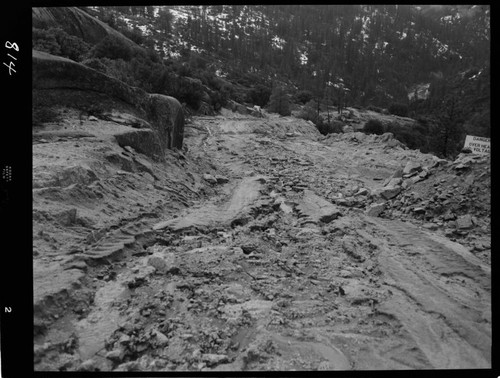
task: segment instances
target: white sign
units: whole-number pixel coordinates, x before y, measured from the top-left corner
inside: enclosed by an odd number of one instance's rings
[[[468,148],[474,153],[486,155],[490,154],[490,138],[487,138],[467,135],[465,141],[464,148]]]

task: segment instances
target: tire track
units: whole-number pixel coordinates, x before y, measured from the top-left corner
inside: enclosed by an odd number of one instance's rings
[[[372,227],[370,234],[384,237],[374,241],[382,247],[378,256],[379,265],[386,279],[385,285],[390,287],[393,296],[381,305],[381,310],[392,314],[398,318],[435,368],[491,368],[491,281],[488,268],[460,245],[423,232],[415,226],[396,221],[392,221],[375,218],[366,219]],[[451,284],[448,277],[465,277]]]

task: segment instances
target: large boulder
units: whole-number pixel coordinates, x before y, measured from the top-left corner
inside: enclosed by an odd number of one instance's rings
[[[139,138],[145,136],[148,143],[151,147],[151,151],[145,150],[145,154],[152,156],[165,149],[182,148],[184,128],[184,114],[181,104],[175,98],[159,94],[149,94],[138,88],[129,86],[121,81],[99,72],[72,60],[33,50],[32,57],[32,84],[33,106],[67,106],[82,110],[96,107],[100,111],[123,111],[148,121],[154,133],[153,137],[140,134]],[[134,134],[129,140],[137,140],[138,135]],[[146,145],[141,143],[142,148]]]

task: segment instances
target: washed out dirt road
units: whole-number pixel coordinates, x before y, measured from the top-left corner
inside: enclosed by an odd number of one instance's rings
[[[345,139],[329,144],[309,124],[291,117],[253,118],[228,112],[216,117],[195,118],[187,133],[186,173],[190,163],[209,160],[212,173],[185,178],[188,188],[207,186],[205,195],[191,195],[178,184],[178,193],[186,192],[185,205],[173,211],[159,205],[152,213],[111,229],[110,239],[121,240],[122,248],[115,255],[96,252],[94,258],[82,258],[86,265],[74,294],[90,299],[78,302],[84,309],[67,308],[35,337],[35,369],[143,371],[342,370],[491,368],[491,283],[489,262],[466,245],[450,239],[442,229],[422,227],[422,222],[408,218],[395,219],[366,214],[371,193],[409,160],[428,166],[436,162],[433,157],[397,147],[388,149],[383,139],[371,137],[372,144]],[[122,239],[111,237],[121,231]]]

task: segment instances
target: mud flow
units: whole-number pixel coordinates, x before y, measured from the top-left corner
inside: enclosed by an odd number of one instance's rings
[[[489,157],[462,154],[454,163],[404,148],[387,134],[380,136],[351,133],[322,136],[305,120],[268,114],[262,119],[224,110],[216,117],[196,117],[185,127],[184,150],[167,151],[163,160],[154,160],[129,146],[119,147],[113,135],[131,127],[132,120],[116,115],[103,119],[83,119],[67,110],[63,122],[34,132],[33,145],[34,329],[35,371],[190,371],[464,369],[491,368],[490,175]]]

